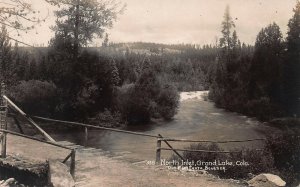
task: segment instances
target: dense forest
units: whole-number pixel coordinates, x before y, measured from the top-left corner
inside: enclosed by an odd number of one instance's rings
[[[217,48],[209,46],[197,47],[193,45],[178,45],[176,51],[170,52],[171,47],[145,43],[133,44],[111,44],[97,48],[81,48],[76,64],[68,52],[60,50],[58,46],[42,47],[36,48],[11,46],[5,35],[5,27],[2,31],[2,42],[9,54],[10,63],[6,67],[6,83],[10,89],[11,97],[29,113],[38,115],[49,116],[63,119],[100,121],[100,118],[111,119],[118,119],[113,126],[118,126],[123,122],[145,122],[153,118],[171,119],[176,113],[179,98],[178,91],[187,91],[208,89],[212,78],[210,77],[212,65],[217,55]],[[136,48],[146,50],[140,53]],[[106,125],[104,120],[102,125]]]
[[[219,107],[257,117],[262,120],[268,120],[278,117],[299,115],[300,75],[299,51],[300,47],[299,34],[300,6],[298,2],[288,26],[289,30],[285,40],[282,35],[279,26],[275,23],[268,25],[259,32],[254,46],[246,45],[240,41],[228,8],[226,9],[222,26],[222,37],[213,45],[203,45],[181,44],[173,45],[137,42],[133,43],[110,43],[107,33],[101,47],[85,47],[87,43],[93,39],[93,34],[103,35],[103,29],[94,29],[97,27],[102,28],[111,24],[115,18],[116,12],[110,11],[105,19],[106,24],[95,22],[87,22],[96,19],[100,19],[96,14],[92,16],[85,11],[93,4],[83,4],[83,9],[70,5],[56,12],[57,19],[56,24],[52,28],[55,35],[51,40],[48,47],[23,47],[13,46],[4,24],[0,34],[1,58],[1,80],[5,82],[9,89],[10,96],[30,114],[49,116],[64,119],[93,122],[100,121],[101,125],[119,126],[125,123],[135,123],[146,122],[153,118],[163,118],[169,121],[177,112],[179,91],[210,90],[209,98]],[[85,24],[81,25],[73,21],[78,10],[86,17]]]
[[[240,42],[234,29],[235,26],[227,7],[222,24],[222,32],[223,36],[220,40],[220,49],[214,70],[213,80],[210,89],[210,98],[220,107],[257,117],[263,120],[269,120],[276,117],[291,116],[298,116],[300,111],[299,99],[300,93],[300,76],[299,72],[300,68],[300,40],[299,36],[300,30],[300,5],[299,1],[294,10],[294,16],[289,20],[287,38],[284,39],[278,25],[273,23],[261,29],[257,36],[254,48],[250,50],[246,50],[241,47]]]

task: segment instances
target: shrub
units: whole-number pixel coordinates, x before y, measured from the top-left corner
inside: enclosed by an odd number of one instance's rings
[[[195,160],[193,161],[199,160],[207,162],[210,162],[220,158],[220,154],[219,156],[218,153],[213,153],[195,152],[190,152],[187,151],[183,152],[183,158],[186,160]],[[217,151],[222,151],[222,149],[216,144],[202,144],[198,143],[200,144],[191,144],[187,149],[196,150],[200,150]]]
[[[130,124],[134,124],[145,123],[149,122],[153,118],[158,118],[162,117],[166,120],[170,120],[176,113],[179,102],[179,94],[174,86],[168,85],[161,86],[159,82],[152,80],[151,84],[155,84],[154,88],[149,87],[149,85],[145,79],[139,83],[125,85],[116,89],[116,97],[115,101],[116,109],[120,111],[124,119]],[[151,80],[154,77],[150,76]]]
[[[263,173],[272,173],[276,172],[273,165],[273,158],[269,151],[263,150],[258,150],[246,148],[239,149],[241,150],[236,149],[235,151],[241,151],[237,153],[231,153],[228,155],[228,159],[234,161],[234,162],[239,161],[245,161],[250,165],[246,166],[228,166],[226,172],[218,172],[218,175],[223,178],[244,179],[249,179],[249,174],[252,174],[257,175]]]
[[[30,114],[41,115],[52,115],[55,109],[57,91],[56,86],[54,83],[45,81],[34,80],[30,80],[28,81],[21,81],[19,84],[12,88],[10,95],[15,102],[26,112]]]
[[[112,112],[107,109],[106,108],[104,112],[99,112],[94,118],[90,118],[89,121],[92,125],[108,127],[119,127],[124,125],[124,124],[122,120],[121,114],[118,112]]]
[[[125,119],[130,124],[136,124],[142,122],[146,122],[150,120],[150,98],[145,96],[145,94],[140,90],[136,90],[136,86],[133,84],[129,84],[121,87],[117,88],[116,93],[115,104],[115,108],[121,112],[124,120]]]
[[[300,118],[284,117],[286,118],[278,118],[274,119],[269,122],[270,125],[283,130],[288,130],[295,131],[299,133],[300,133]]]
[[[272,103],[268,97],[261,97],[263,98],[251,100],[247,102],[245,107],[248,114],[252,116],[256,116],[258,119],[263,120],[268,120],[273,118],[276,116],[280,116],[281,114],[280,110],[277,108],[279,107]]]
[[[274,135],[269,137],[267,142],[266,145],[267,150],[272,153],[272,155],[274,159],[274,165],[276,169],[280,172],[283,178],[287,183],[288,186],[295,186],[299,184],[300,180],[300,140],[299,134],[298,134],[294,132],[285,132],[285,133],[279,136]]]
[[[179,102],[179,95],[175,87],[170,85],[165,85],[161,90],[157,100],[158,107],[158,111],[161,116],[162,117],[167,120],[170,120],[177,112],[177,110]]]
[[[243,148],[239,150],[238,149],[232,150],[231,149],[232,153],[218,153],[196,152],[189,152],[187,151],[183,152],[183,156],[184,160],[190,160],[188,161],[194,160],[194,162],[200,160],[206,162],[213,162],[216,160],[220,162],[225,162],[226,160],[233,163],[235,165],[230,166],[229,165],[225,166],[226,170],[225,172],[222,170],[212,171],[208,171],[211,173],[217,175],[222,178],[245,179],[249,177],[249,173],[255,174],[259,174],[263,172],[268,172],[273,170],[273,166],[272,157],[270,153],[266,151],[259,151],[251,149]],[[219,151],[223,150],[216,144],[192,144],[186,149],[198,150]],[[245,161],[250,165],[242,166],[236,165],[235,166],[236,161]]]
[[[186,160],[192,160],[196,161],[199,160],[207,162],[211,162],[215,160],[223,161],[227,160],[235,162],[244,160],[250,164],[246,167],[232,166],[227,166],[225,172],[221,171],[213,171],[210,173],[217,175],[222,178],[245,179],[249,177],[248,174],[273,173],[278,175],[281,177],[287,182],[287,186],[295,186],[299,184],[300,180],[300,136],[294,132],[288,131],[283,133],[280,135],[273,135],[268,137],[264,148],[260,151],[251,149],[246,149],[246,148],[231,150],[236,152],[235,153],[225,154],[221,153],[187,152],[188,151],[183,152],[183,158]],[[193,144],[186,149],[198,150],[221,151],[223,150],[215,144]],[[175,157],[173,154],[173,158]]]

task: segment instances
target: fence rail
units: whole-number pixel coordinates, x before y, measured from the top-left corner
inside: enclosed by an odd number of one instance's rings
[[[1,129],[0,128],[0,132],[1,132],[18,136],[29,139],[43,143],[55,146],[61,148],[66,149],[71,151],[71,153],[64,159],[62,163],[64,163],[70,158],[71,158],[70,169],[70,173],[74,178],[75,172],[75,157],[76,153],[75,149],[64,146],[54,142],[44,141],[34,137],[29,136],[22,134],[7,130]]]
[[[91,125],[77,122],[73,122],[61,120],[52,119],[38,116],[30,116],[33,118],[45,121],[51,122],[62,123],[72,125],[84,127],[89,128],[104,130],[112,131],[117,132],[129,134],[141,136],[156,138],[160,137],[159,136],[150,134],[143,133],[131,131],[129,131],[118,129],[103,127]]]
[[[3,99],[8,102],[8,106],[10,107],[17,112],[22,116],[36,129],[48,140],[54,142],[56,141],[47,133],[41,128],[24,112],[15,104],[5,95],[3,95]]]
[[[50,141],[44,141],[28,136],[14,132],[6,130],[0,130],[0,132],[7,133],[27,138],[49,144],[59,147],[71,150],[71,152],[63,161],[64,164],[71,157],[71,163],[70,170],[72,175],[74,175],[75,169],[75,150],[61,145],[56,143],[55,144],[55,140],[33,121],[32,118],[44,121],[64,124],[77,126],[84,127],[85,131],[85,137],[88,138],[88,128],[93,129],[105,130],[115,132],[128,134],[146,137],[155,138],[157,139],[156,156],[156,163],[159,164],[161,159],[161,151],[164,150],[172,151],[183,160],[183,156],[177,151],[197,152],[214,153],[239,153],[242,151],[222,151],[202,150],[182,149],[178,149],[174,148],[169,142],[179,142],[202,143],[216,143],[220,144],[227,143],[239,143],[255,141],[265,141],[266,139],[262,138],[239,140],[224,140],[220,141],[208,140],[191,140],[185,139],[165,138],[160,134],[156,135],[138,132],[124,130],[105,127],[97,126],[92,125],[83,123],[67,121],[48,118],[44,117],[36,116],[29,116],[10,100],[7,96],[3,95],[3,99],[7,101],[9,105],[7,105],[20,114],[34,127],[41,133]],[[165,148],[161,146],[161,142],[163,142],[170,148]]]
[[[178,139],[164,138],[159,139],[162,141],[173,141],[182,142],[199,143],[215,143],[219,144],[226,143],[239,143],[255,141],[264,141],[267,139],[261,138],[254,139],[238,140],[232,140],[220,141],[204,140],[194,140],[182,139]]]
[[[156,163],[159,164],[161,159],[161,152],[162,150],[173,151],[177,156],[183,160],[184,160],[183,156],[177,151],[195,152],[216,153],[226,153],[224,154],[233,153],[239,153],[242,151],[219,151],[201,150],[181,149],[177,149],[172,146],[169,142],[180,142],[201,143],[215,143],[219,144],[232,143],[239,143],[255,141],[264,141],[267,139],[261,138],[252,139],[240,140],[224,140],[220,141],[206,140],[194,140],[182,139],[168,138],[164,138],[161,134],[155,135],[130,131],[123,130],[96,126],[82,123],[66,121],[53,119],[37,116],[31,116],[32,118],[49,122],[63,123],[65,124],[78,126],[85,127],[85,132],[86,138],[88,132],[87,128],[91,128],[95,129],[112,131],[116,132],[129,134],[148,137],[155,138],[157,139],[156,150]],[[162,142],[163,142],[170,148],[166,148],[162,147],[161,141]]]
[[[204,150],[200,150],[184,149],[179,149],[163,148],[159,148],[162,150],[171,150],[174,151],[172,150],[180,151],[193,152],[197,152],[212,153],[241,153],[241,151],[216,151]]]

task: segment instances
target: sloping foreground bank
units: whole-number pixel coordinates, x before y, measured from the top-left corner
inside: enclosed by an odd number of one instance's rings
[[[119,160],[116,158],[105,156],[105,152],[95,149],[78,149],[76,156],[76,177],[75,175],[76,186],[94,187],[107,186],[165,186],[198,186],[227,187],[244,186],[230,180],[221,180],[209,175],[198,175],[194,173],[173,171],[168,170],[162,167],[154,166],[146,166],[144,162],[133,164]],[[40,161],[44,161],[49,159],[54,160],[63,160],[68,153],[62,149],[23,138],[10,135],[8,138],[8,153],[14,155],[19,155],[25,158]]]

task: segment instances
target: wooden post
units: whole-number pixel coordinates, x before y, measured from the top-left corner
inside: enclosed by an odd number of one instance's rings
[[[74,150],[72,150],[71,155],[71,160],[70,169],[70,173],[74,179],[75,177],[75,163],[76,151]]]
[[[167,146],[171,148],[174,153],[182,160],[184,160],[184,158],[171,146],[166,140],[162,140],[166,143]],[[164,137],[160,134],[157,135],[161,138],[162,138]]]
[[[0,118],[1,122],[1,129],[6,130],[7,130],[7,111],[8,113],[7,105],[7,101],[3,98],[4,94],[5,96],[6,88],[4,83],[1,83],[1,104],[4,108],[3,109],[5,110],[1,110]],[[2,158],[6,158],[6,150],[7,134],[6,132],[2,132],[1,143],[1,156]]]
[[[156,156],[156,165],[159,165],[161,160],[161,141],[159,137],[158,136],[157,141]]]
[[[86,127],[84,127],[85,133],[84,146],[87,146],[88,144],[88,128]]]
[[[20,124],[19,119],[18,121],[17,116],[13,116],[14,121],[19,130],[21,134],[25,134],[24,133],[22,126]]]
[[[1,157],[4,158],[6,158],[6,147],[7,137],[7,133],[3,132],[2,141],[2,142]]]
[[[85,127],[85,139],[87,142],[88,138],[88,129],[89,128]]]
[[[48,141],[55,142],[55,140],[47,133],[38,125],[24,112],[16,105],[6,96],[4,95],[3,97],[6,103],[7,103],[16,111],[24,117],[24,119],[26,119],[29,123],[31,125],[39,131]]]

